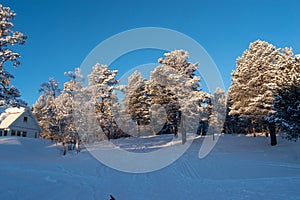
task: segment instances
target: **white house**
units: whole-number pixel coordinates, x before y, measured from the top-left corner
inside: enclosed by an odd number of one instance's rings
[[[7,108],[0,116],[0,136],[13,136],[26,137],[37,138],[42,131],[42,130],[37,121],[35,117],[30,110],[31,109],[21,107],[19,108]]]

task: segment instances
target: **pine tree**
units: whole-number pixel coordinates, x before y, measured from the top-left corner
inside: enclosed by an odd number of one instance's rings
[[[281,81],[280,80],[281,85],[277,88],[274,102],[273,107],[275,114],[270,116],[269,115],[269,120],[279,125],[282,130],[287,132],[287,138],[291,140],[297,140],[300,136],[300,55],[296,55],[293,63],[286,63],[286,65],[281,67],[284,72],[283,76],[280,77]]]
[[[32,109],[33,113],[37,119],[37,120],[43,131],[40,135],[41,135],[42,138],[55,140],[55,133],[48,128],[55,123],[54,117],[55,115],[54,110],[55,112],[55,99],[60,95],[61,91],[59,87],[58,81],[53,78],[49,78],[48,82],[43,83],[40,87],[39,92],[43,92],[39,98],[36,103],[32,106]]]
[[[75,123],[77,124],[77,128],[80,138],[81,141],[87,143],[87,144],[91,144],[105,139],[105,138],[99,123],[98,116],[97,118],[95,107],[96,101],[93,97],[93,93],[92,92],[89,88],[85,87],[76,95],[74,100],[75,114],[74,112],[75,118]]]
[[[92,98],[95,102],[95,111],[97,115],[102,130],[108,139],[116,138],[121,136],[123,134],[117,125],[112,110],[113,103],[112,98],[114,90],[119,81],[116,78],[118,70],[111,70],[105,65],[101,65],[97,63],[93,68],[93,71],[88,76],[89,84],[87,89],[91,90],[93,95]]]
[[[209,131],[212,135],[213,133],[213,139],[215,138],[215,134],[219,134],[225,130],[223,130],[223,125],[225,121],[226,115],[226,98],[225,93],[222,89],[218,88],[217,88],[211,98],[212,103],[210,104],[212,105],[211,112],[209,116]]]
[[[26,106],[25,102],[19,99],[20,95],[21,97],[19,90],[10,84],[14,76],[8,72],[5,68],[7,63],[8,66],[11,62],[13,66],[17,68],[20,64],[19,57],[20,59],[20,54],[16,52],[12,49],[12,46],[17,45],[23,45],[27,37],[22,33],[17,31],[13,31],[14,26],[12,21],[16,15],[14,11],[13,11],[8,7],[3,7],[0,3],[0,84],[0,107],[4,107],[8,105],[15,106]]]
[[[32,107],[32,112],[36,118],[39,124],[42,129],[42,133],[39,134],[41,138],[51,139],[50,134],[50,132],[48,128],[49,126],[48,121],[46,117],[47,117],[46,110],[47,102],[41,95]]]
[[[159,66],[151,73],[151,77],[149,83],[149,93],[151,97],[151,105],[158,105],[162,106],[166,110],[167,116],[166,122],[163,128],[160,132],[160,134],[165,133],[172,133],[177,136],[178,126],[178,121],[176,121],[180,115],[179,110],[179,103],[177,97],[173,91],[172,91],[171,87],[176,87],[176,85],[171,83],[171,73],[176,73],[174,69],[171,69],[163,66]]]
[[[146,125],[150,125],[150,106],[151,108],[150,102],[151,100],[149,95],[147,83],[146,79],[142,78],[142,76],[139,72],[135,71],[128,79],[128,86],[126,87],[125,94],[126,95],[123,101],[125,106],[126,109],[127,107],[128,112],[130,115],[131,119],[135,122],[137,129],[137,136],[146,135],[150,135],[149,130],[146,129]]]
[[[232,72],[233,77],[232,80],[232,84],[229,90],[229,96],[231,100],[230,115],[240,117],[239,121],[246,121],[247,123],[245,129],[249,131],[250,128],[254,135],[256,131],[263,131],[268,128],[271,136],[271,145],[277,145],[274,124],[269,122],[266,117],[273,114],[272,106],[276,92],[276,88],[282,73],[281,67],[287,63],[292,61],[293,54],[291,49],[287,48],[283,49],[276,49],[276,47],[266,42],[258,40],[250,44],[249,49],[245,51],[241,57],[237,59],[237,63],[236,70]]]
[[[49,78],[49,82],[41,84],[40,92],[44,92],[43,93],[33,107],[33,112],[42,126],[44,130],[43,137],[49,139],[55,140],[57,142],[62,142],[63,154],[65,155],[67,151],[67,143],[70,150],[73,143],[74,149],[76,144],[77,151],[78,149],[79,137],[77,127],[74,120],[74,110],[78,107],[75,107],[74,101],[76,93],[82,89],[82,83],[83,79],[79,68],[76,68],[74,72],[70,71],[65,73],[71,80],[65,83],[63,91],[59,89],[58,83],[54,78]]]
[[[151,104],[157,104],[161,105],[166,109],[167,115],[167,121],[162,131],[169,133],[173,133],[177,136],[181,119],[184,113],[185,119],[188,123],[182,123],[188,126],[186,127],[181,127],[182,131],[182,136],[183,144],[185,141],[185,132],[190,131],[196,133],[200,118],[201,105],[204,101],[206,94],[199,89],[200,85],[200,78],[195,75],[198,65],[198,63],[194,64],[188,62],[188,52],[181,50],[177,50],[164,54],[165,58],[164,59],[160,58],[159,61],[162,65],[158,67],[152,72],[150,81],[149,82],[149,91],[152,100]]]
[[[55,98],[59,96],[61,92],[61,88],[60,90],[58,81],[53,78],[49,78],[48,82],[42,83],[40,87],[39,92],[42,92],[42,96],[45,98],[49,97],[50,96],[54,97]]]
[[[58,123],[60,140],[64,142],[67,142],[78,143],[79,137],[78,130],[77,128],[78,124],[75,124],[75,118],[74,120],[76,110],[79,107],[75,107],[75,100],[76,94],[80,92],[82,90],[83,86],[83,76],[82,76],[80,68],[75,68],[75,71],[73,71],[65,72],[65,75],[69,77],[70,81],[66,82],[64,85],[64,89],[59,97],[55,99],[56,111],[56,120]]]

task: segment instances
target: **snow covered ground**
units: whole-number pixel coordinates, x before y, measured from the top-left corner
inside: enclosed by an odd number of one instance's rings
[[[77,156],[74,152],[70,152],[65,156],[61,156],[61,148],[45,140],[15,137],[0,137],[0,200],[13,199],[92,199],[107,200],[111,193],[117,200],[168,199],[270,199],[300,199],[300,143],[290,142],[280,138],[277,146],[269,146],[269,138],[259,137],[250,137],[234,135],[222,135],[212,152],[202,160],[197,157],[203,138],[199,138],[194,141],[186,153],[175,162],[166,168],[150,173],[134,174],[117,171],[102,164],[83,149]],[[131,138],[125,138],[113,141],[121,147],[129,150],[137,144],[136,149],[140,151],[140,147],[147,148],[153,143],[160,143],[162,138],[168,140],[168,136],[156,136],[158,137],[137,139]]]

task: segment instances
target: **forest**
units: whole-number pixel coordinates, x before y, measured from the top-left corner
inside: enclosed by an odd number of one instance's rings
[[[189,54],[184,50],[176,50],[164,54],[163,58],[158,58],[158,66],[151,73],[150,79],[146,80],[137,70],[128,78],[128,85],[119,85],[119,80],[116,78],[118,71],[101,64],[96,63],[88,77],[88,85],[84,87],[83,78],[79,68],[64,74],[71,79],[64,84],[64,88],[60,89],[57,81],[53,78],[49,78],[48,82],[41,84],[41,96],[33,106],[33,111],[44,131],[41,136],[44,138],[61,141],[80,140],[88,142],[131,136],[137,137],[149,135],[164,134],[173,134],[177,136],[179,132],[183,134],[189,132],[206,135],[209,126],[223,125],[214,133],[239,134],[263,134],[267,137],[270,136],[271,145],[277,145],[276,134],[280,132],[285,133],[286,139],[297,140],[299,136],[300,124],[300,88],[300,55],[294,55],[291,48],[278,48],[267,42],[259,40],[249,44],[249,46],[236,61],[236,67],[232,74],[232,83],[227,93],[219,88],[212,94],[201,90],[200,77],[195,74],[198,69],[198,63],[192,63],[188,62]],[[120,91],[124,94],[124,98],[119,100],[116,91]]]

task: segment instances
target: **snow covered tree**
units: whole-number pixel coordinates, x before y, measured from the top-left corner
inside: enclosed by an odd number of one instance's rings
[[[282,67],[288,63],[292,62],[292,58],[293,54],[291,49],[287,48],[283,49],[276,49],[276,47],[266,42],[258,40],[250,44],[249,49],[245,51],[241,57],[237,59],[236,70],[232,72],[233,77],[232,80],[232,84],[229,90],[229,96],[232,102],[229,114],[241,118],[245,121],[248,121],[248,126],[244,128],[251,129],[254,134],[258,130],[263,131],[268,128],[271,136],[271,145],[275,145],[277,144],[274,124],[269,122],[266,117],[274,113],[272,106],[276,92],[276,87],[279,83],[282,72]]]
[[[277,124],[282,130],[287,132],[287,138],[291,140],[297,140],[300,136],[300,55],[296,55],[293,63],[288,63],[284,66],[282,66],[282,69],[285,73],[280,77],[281,81],[281,85],[277,88],[277,93],[275,96],[273,107],[275,114],[270,116],[267,118]]]
[[[87,88],[92,91],[92,98],[95,103],[95,111],[97,115],[102,130],[108,139],[120,137],[123,133],[118,126],[114,118],[114,115],[112,111],[113,101],[112,102],[113,91],[116,87],[119,81],[116,78],[118,70],[111,70],[105,65],[101,65],[97,63],[93,68],[93,71],[88,76],[89,83]]]
[[[61,92],[61,88],[60,90],[58,81],[53,78],[49,78],[48,82],[43,83],[40,87],[39,92],[42,92],[42,96],[45,98],[49,98],[47,97],[51,96],[55,98],[59,96]]]
[[[226,117],[224,125],[224,129],[225,133],[231,134],[234,133],[243,133],[245,125],[240,125],[242,124],[241,119],[237,114],[235,115],[230,115],[230,109],[232,105],[232,100],[229,95],[227,95],[226,110]]]
[[[22,33],[17,31],[13,31],[14,26],[12,21],[16,15],[14,11],[13,11],[8,7],[4,7],[0,3],[0,107],[4,107],[8,105],[15,106],[26,106],[25,102],[19,99],[20,95],[21,97],[19,90],[10,84],[11,79],[15,77],[6,70],[6,66],[11,62],[14,67],[18,67],[20,64],[19,57],[20,59],[20,54],[14,51],[12,47],[15,45],[23,45],[27,37]]]
[[[64,88],[60,95],[54,99],[54,103],[53,108],[51,111],[53,114],[52,118],[54,119],[52,125],[51,123],[49,128],[55,136],[55,140],[62,142],[63,148],[63,154],[66,155],[66,147],[68,143],[71,150],[71,145],[78,146],[79,140],[79,136],[77,126],[79,125],[75,123],[75,109],[79,109],[75,105],[75,95],[80,92],[83,87],[83,78],[80,68],[75,68],[75,71],[65,72],[65,75],[69,77],[71,81],[69,81],[64,84]]]
[[[57,115],[59,120],[62,124],[61,123],[62,134],[64,135],[63,139],[67,141],[76,141],[78,140],[77,125],[74,120],[74,110],[77,109],[74,105],[75,105],[74,101],[76,93],[80,92],[83,87],[83,76],[82,76],[80,68],[75,68],[75,71],[74,71],[65,72],[66,77],[67,75],[71,80],[65,83],[64,86],[64,90],[63,90],[61,95],[57,98],[56,104],[58,109],[56,110],[58,111]]]
[[[40,87],[39,92],[42,92],[42,94],[37,101],[32,107],[33,114],[34,114],[37,119],[37,120],[42,128],[43,132],[40,134],[42,138],[50,139],[54,139],[52,133],[49,129],[50,124],[54,124],[54,119],[53,117],[55,113],[53,113],[55,106],[55,99],[60,95],[61,91],[59,87],[58,81],[53,78],[49,78],[48,82],[43,83]]]
[[[151,77],[149,83],[149,94],[151,97],[151,105],[160,105],[165,108],[165,109],[167,113],[167,119],[162,120],[166,120],[165,124],[163,128],[160,132],[160,134],[165,133],[172,133],[176,135],[178,130],[179,121],[176,121],[180,115],[179,110],[177,99],[174,92],[171,91],[170,87],[174,87],[176,86],[171,86],[169,80],[170,76],[169,69],[165,67],[159,66],[151,73]]]
[[[197,70],[199,63],[197,63],[193,64],[187,61],[189,57],[189,55],[187,51],[181,50],[174,50],[174,51],[167,53],[164,54],[164,59],[162,58],[158,59],[158,62],[163,65],[172,68],[181,75],[185,77],[185,78],[194,79],[193,88],[197,88],[200,86],[199,81],[200,81],[199,77],[196,77],[195,75],[195,71]]]
[[[212,97],[211,95],[207,93],[201,93],[203,92],[199,93],[202,94],[202,97],[200,97],[201,101],[198,102],[200,114],[200,119],[198,127],[197,132],[198,135],[203,136],[207,134],[209,126],[209,120],[211,113],[212,107],[212,103],[211,99]]]
[[[278,93],[275,98],[274,107],[276,113],[274,117],[275,118],[274,122],[279,124],[279,126],[282,130],[287,132],[287,138],[291,140],[297,140],[300,136],[300,82],[296,83],[297,82],[293,83],[289,87],[283,88],[278,89]]]
[[[75,108],[75,121],[77,125],[77,128],[79,135],[81,141],[86,143],[87,144],[91,144],[106,139],[106,137],[101,129],[97,114],[96,113],[96,101],[98,101],[94,98],[94,94],[93,92],[90,88],[86,87],[79,92],[75,95],[74,104]]]
[[[200,78],[194,75],[199,63],[193,64],[188,61],[188,52],[181,50],[176,50],[169,53],[164,54],[165,58],[164,59],[160,58],[159,61],[162,65],[158,67],[152,72],[150,81],[149,82],[149,91],[152,100],[151,104],[160,104],[166,109],[167,115],[167,121],[162,131],[172,133],[177,136],[179,124],[183,114],[185,115],[185,120],[189,122],[186,128],[181,127],[182,129],[196,133],[200,118],[201,103],[205,100],[205,93],[199,90],[200,82]],[[185,141],[185,133],[182,134],[183,144]]]
[[[151,101],[148,90],[147,89],[147,82],[138,71],[135,71],[128,79],[128,85],[125,90],[125,95],[126,95],[123,101],[125,108],[128,112],[129,113],[132,120],[136,123],[137,129],[137,135],[140,136],[142,131],[143,133],[142,135],[146,134],[150,130],[146,130],[146,125],[150,125],[150,101]]]
[[[38,135],[42,138],[50,139],[50,132],[48,128],[48,122],[46,118],[46,109],[45,109],[47,105],[47,102],[41,95],[32,107],[32,112],[36,118],[39,124],[42,129],[42,133],[41,133]]]
[[[221,134],[219,133],[223,132],[223,125],[225,121],[226,115],[226,97],[225,93],[222,89],[218,88],[217,88],[214,94],[212,95],[211,100],[212,101],[211,106],[212,104],[211,112],[209,118],[209,132],[213,134],[213,140],[215,135],[216,134]]]

